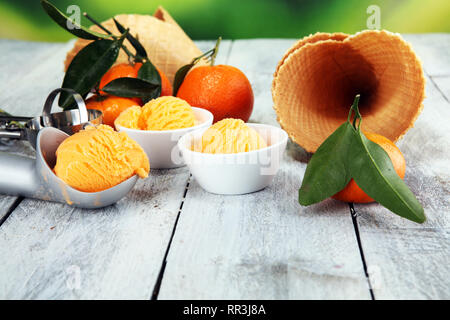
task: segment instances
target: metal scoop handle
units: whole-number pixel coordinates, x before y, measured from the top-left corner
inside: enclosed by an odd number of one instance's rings
[[[72,89],[66,88],[57,88],[50,93],[45,102],[42,115],[43,119],[43,123],[45,127],[55,127],[51,120],[52,119],[50,115],[55,98],[62,92],[68,93],[72,96],[76,103],[79,111],[80,117],[80,123],[87,123],[89,120],[87,109],[84,100],[81,95]]]
[[[8,122],[15,121],[20,122],[24,122],[28,121],[32,119],[32,117],[17,116],[1,115],[0,116],[0,121]]]
[[[0,131],[0,138],[11,139],[17,139],[21,140],[26,138],[23,129],[18,129],[16,130],[12,130]]]
[[[35,160],[24,156],[16,155],[3,152],[0,152],[0,194],[10,194],[8,195],[31,197],[37,189],[38,181],[35,168]]]

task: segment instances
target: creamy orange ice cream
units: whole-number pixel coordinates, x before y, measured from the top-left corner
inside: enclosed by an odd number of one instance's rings
[[[195,151],[206,153],[225,154],[245,152],[256,150],[267,147],[266,141],[261,137],[257,131],[246,125],[246,123],[239,119],[235,119],[227,118],[229,119],[224,119],[214,124],[203,133],[201,140],[194,148]]]
[[[117,129],[118,125],[128,128],[133,129],[140,129],[139,124],[139,120],[142,114],[142,107],[138,106],[133,106],[128,108],[121,112],[121,113],[116,119],[114,123]]]
[[[57,161],[54,170],[56,175],[73,188],[85,192],[98,192],[112,187],[126,180],[135,174],[142,178],[147,178],[150,168],[148,157],[142,148],[124,132],[117,132],[109,126],[105,125],[100,125],[96,127],[90,126],[67,138],[61,143],[56,152]]]
[[[179,129],[191,127],[195,125],[195,118],[193,110],[187,102],[178,98],[170,96],[165,96],[150,101],[141,108],[137,107],[131,107],[123,111],[115,121],[115,125],[116,127],[120,126],[133,129],[148,130],[156,130],[158,131]]]

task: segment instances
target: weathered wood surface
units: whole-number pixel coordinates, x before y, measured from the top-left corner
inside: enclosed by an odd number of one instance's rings
[[[58,53],[68,49],[68,44],[29,42],[25,43],[20,41],[8,40],[1,40],[0,45],[0,108],[11,112],[15,112],[15,115],[26,115],[33,116],[37,115],[41,112],[45,98],[50,88],[59,86],[60,79],[49,83],[41,82],[39,78],[44,74],[47,81],[54,81],[55,71],[54,65],[45,63],[55,58],[59,59]],[[0,141],[0,151],[6,151],[12,153],[21,154],[32,156],[34,153],[31,147],[25,142],[8,143],[4,144]],[[0,195],[0,221],[9,213],[11,207],[18,198]],[[60,71],[61,66],[57,63],[56,64]],[[61,72],[57,72],[58,76],[60,77]]]
[[[404,35],[405,40],[410,42],[416,53],[422,59],[423,66],[428,75],[433,76],[450,76],[450,34],[437,34],[408,34]]]
[[[139,181],[136,187],[127,197],[116,204],[99,211],[73,209],[65,205],[27,199],[23,200],[3,224],[0,231],[0,297],[10,299],[20,298],[41,299],[131,298],[142,299],[151,298],[185,190],[189,174],[187,167],[173,170],[153,170],[149,179]],[[42,43],[42,54],[39,45],[34,49],[41,58],[24,65],[24,69],[16,70],[13,78],[2,78],[0,105],[13,114],[34,115],[40,114],[46,95],[63,81],[62,64],[65,54],[72,44],[51,44],[49,49]],[[20,51],[26,52],[27,42],[8,42],[4,53],[18,56]],[[222,47],[225,56],[232,42],[224,41]],[[202,42],[199,46],[210,48],[214,42]],[[0,63],[0,67],[10,68],[6,63]],[[10,197],[1,200],[11,201]],[[17,152],[25,151],[18,148]]]
[[[444,97],[447,102],[450,102],[450,76],[444,76],[440,77],[436,76],[437,77],[431,77],[431,80],[438,91],[442,93]]]
[[[193,298],[330,299],[371,299],[368,282],[372,285],[374,299],[407,298],[450,298],[448,273],[450,264],[449,203],[449,152],[450,34],[433,34],[429,35],[405,35],[421,58],[427,75],[427,97],[424,110],[413,129],[398,143],[406,157],[408,166],[406,180],[424,205],[429,220],[423,225],[417,225],[397,217],[376,204],[355,206],[358,216],[353,224],[348,205],[331,200],[306,208],[299,206],[296,197],[309,155],[290,142],[282,166],[272,185],[260,192],[241,196],[218,196],[204,192],[185,168],[152,172],[150,179],[140,182],[130,194],[115,205],[96,211],[72,209],[64,205],[24,199],[10,215],[10,207],[20,202],[14,197],[0,197],[0,254],[0,298],[52,298],[75,299],[98,298],[127,298],[150,299],[156,287],[158,299]],[[62,63],[66,52],[72,44],[29,43],[0,39],[0,107],[19,115],[38,115],[48,91],[60,85],[63,76]],[[223,41],[218,62],[238,66],[249,77],[255,92],[255,111],[250,121],[277,125],[270,92],[272,74],[279,59],[295,40],[259,40]],[[9,151],[33,156],[33,151],[24,143],[16,143]],[[210,49],[214,42],[198,42],[202,50]],[[365,275],[362,256],[368,265],[369,282]],[[358,230],[363,252],[359,250],[356,231]],[[163,265],[161,287],[158,286],[158,276]]]
[[[426,98],[424,104],[424,109],[414,126],[397,144],[404,154],[407,161],[407,167],[405,180],[424,206],[427,220],[422,226],[413,223],[392,214],[386,209],[376,204],[366,205],[355,205],[355,207],[362,246],[375,299],[450,299],[450,281],[449,275],[450,255],[450,134],[448,120],[450,116],[450,34],[440,35],[406,35],[405,39],[409,40],[422,61],[424,70],[427,75]]]
[[[306,166],[307,153],[290,143],[282,166],[273,183],[263,191],[241,196],[222,196],[206,193],[192,177],[169,254],[159,298],[221,299],[371,299],[364,272],[348,206],[331,199],[317,206],[305,208],[298,204],[297,195]],[[234,41],[228,63],[244,71],[251,81],[255,95],[255,107],[251,120],[277,125],[270,94],[272,72],[281,56],[292,44],[293,40],[259,40],[241,41]]]
[[[449,159],[450,143],[450,132],[448,122],[450,118],[450,106],[428,77],[427,94],[424,110],[414,126],[398,144],[407,161],[406,182],[414,192],[424,207],[427,220],[422,226],[394,215],[384,208],[376,204],[368,205],[355,205],[356,212],[361,215],[357,218],[364,255],[369,269],[375,298],[384,299],[450,299],[450,279],[449,275],[450,255],[450,167]]]

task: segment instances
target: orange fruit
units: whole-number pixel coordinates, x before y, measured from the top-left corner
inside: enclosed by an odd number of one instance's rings
[[[161,78],[161,95],[159,96],[172,96],[173,92],[173,89],[171,84],[167,77],[160,69],[156,68]]]
[[[135,99],[130,98],[126,98],[109,95],[102,96],[95,95],[86,100],[86,105],[87,109],[93,109],[102,111],[103,115],[103,123],[110,126],[114,128],[114,123],[115,119],[119,116],[121,112],[128,108],[132,106],[139,105]]]
[[[365,136],[370,140],[376,143],[384,149],[389,156],[392,162],[394,168],[397,174],[403,179],[405,174],[406,163],[403,155],[400,150],[392,141],[385,137],[381,135],[373,133],[369,133],[365,132]],[[333,196],[332,198],[343,201],[347,202],[360,203],[367,203],[375,201],[365,193],[356,183],[352,178],[347,186],[342,190]]]
[[[118,78],[126,77],[137,78],[139,70],[143,63],[136,63],[133,65],[122,63],[114,66],[109,69],[103,76],[100,82],[99,87],[101,94],[107,94],[102,91],[103,87],[108,83]],[[156,68],[161,78],[161,96],[168,96],[172,95],[172,87],[170,82],[164,73],[157,68]]]
[[[214,122],[227,118],[243,119],[244,123],[248,121],[253,109],[254,97],[251,85],[244,73],[238,69],[234,67],[226,65],[219,65],[215,66],[200,66],[190,71],[185,78],[178,91],[177,97],[186,100],[191,106],[205,108],[214,114]]]

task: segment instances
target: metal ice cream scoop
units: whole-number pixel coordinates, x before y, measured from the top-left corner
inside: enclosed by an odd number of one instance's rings
[[[55,128],[48,127],[41,130],[38,135],[37,142],[36,159],[0,152],[0,193],[65,203],[71,206],[86,208],[101,208],[112,204],[116,202],[126,195],[134,186],[137,181],[138,177],[135,175],[123,182],[113,187],[103,191],[91,193],[79,191],[70,187],[62,180],[56,176],[52,169],[55,165],[56,161],[56,151],[58,147],[69,135]]]
[[[83,128],[84,124],[88,124],[88,115],[83,101],[77,102],[80,110],[71,110],[75,113],[62,112],[61,118],[58,114],[49,114],[55,96],[63,90],[57,89],[51,93],[44,109],[44,113],[40,120],[39,124],[45,126],[36,132],[27,133],[30,142],[35,141],[36,153],[36,159],[0,152],[0,193],[65,203],[71,206],[85,208],[101,208],[115,203],[127,194],[136,184],[138,177],[135,175],[115,186],[106,190],[92,193],[79,191],[69,186],[52,171],[56,163],[56,151],[58,147],[69,135],[65,132],[51,126],[67,127],[72,134]],[[99,117],[94,117],[101,120],[101,112]],[[36,134],[36,140],[31,136]]]
[[[37,136],[40,130],[45,127],[55,127],[69,134],[70,135],[79,131],[83,125],[89,122],[93,124],[102,124],[102,115],[101,111],[95,110],[87,110],[83,98],[78,93],[71,89],[65,88],[59,88],[52,91],[47,98],[44,106],[42,115],[34,118],[27,117],[5,116],[0,114],[0,124],[3,123],[5,128],[0,130],[0,138],[28,140],[35,150]],[[67,92],[73,97],[77,105],[77,109],[54,113],[51,113],[53,103],[57,95],[62,92]],[[25,122],[24,127],[19,127],[11,124],[11,122]]]

